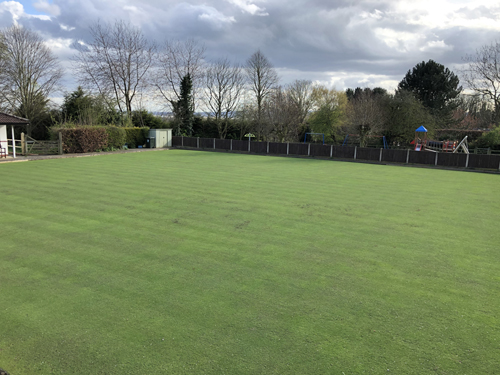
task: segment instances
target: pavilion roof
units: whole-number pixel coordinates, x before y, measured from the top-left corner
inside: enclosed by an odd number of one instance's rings
[[[0,112],[0,125],[27,125],[29,124],[29,120],[27,119],[12,115]]]

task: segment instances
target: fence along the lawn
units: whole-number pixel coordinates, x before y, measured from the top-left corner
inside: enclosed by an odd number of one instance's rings
[[[307,156],[327,158],[352,159],[365,161],[433,165],[445,167],[462,168],[489,169],[500,170],[500,155],[474,154],[423,152],[408,150],[402,150],[367,148],[351,146],[342,146],[302,143],[252,142],[245,140],[237,140],[173,136],[172,141],[173,147],[179,147],[246,152],[264,154],[299,156]]]

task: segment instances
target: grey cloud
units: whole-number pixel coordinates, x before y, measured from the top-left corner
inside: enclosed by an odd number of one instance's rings
[[[333,0],[291,0],[285,3],[277,0],[246,2],[264,8],[268,15],[264,17],[251,14],[229,0],[196,0],[181,2],[170,0],[144,0],[140,2],[129,0],[119,2],[104,0],[54,0],[53,4],[59,7],[61,13],[48,21],[31,18],[22,18],[19,22],[26,26],[39,31],[46,37],[88,40],[88,26],[98,20],[112,22],[117,19],[123,19],[141,27],[148,38],[161,42],[166,39],[194,38],[206,44],[208,59],[214,59],[227,56],[233,61],[243,63],[256,49],[261,49],[277,68],[291,72],[285,76],[286,80],[301,79],[329,80],[332,74],[348,74],[340,80],[347,85],[378,80],[399,81],[409,69],[419,62],[433,59],[449,67],[460,64],[462,56],[499,37],[498,31],[457,26],[435,29],[415,22],[433,10],[424,8],[407,13],[394,11],[396,2],[388,0]],[[474,9],[462,8],[456,14],[471,20],[486,17],[500,20],[499,15],[477,1]],[[12,16],[0,12],[0,23],[7,24],[12,22]],[[60,24],[75,28],[71,30],[63,29]]]

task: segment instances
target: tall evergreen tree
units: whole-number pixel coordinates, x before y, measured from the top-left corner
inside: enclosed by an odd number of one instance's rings
[[[192,80],[189,73],[182,78],[180,85],[180,99],[177,101],[172,101],[172,106],[173,106],[176,124],[176,131],[177,135],[185,135],[190,136],[192,135],[194,118],[194,108],[193,95],[192,91],[193,87]]]
[[[411,92],[435,117],[440,126],[448,125],[451,121],[451,113],[457,107],[458,103],[455,99],[458,97],[462,90],[462,86],[459,86],[459,79],[454,73],[444,66],[430,59],[427,63],[423,61],[415,66],[412,70],[409,70],[398,86],[398,91],[403,90]]]

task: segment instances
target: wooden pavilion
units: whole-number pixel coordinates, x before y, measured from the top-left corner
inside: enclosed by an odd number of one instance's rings
[[[21,140],[16,140],[14,130],[15,127],[23,126],[27,129],[29,125],[29,120],[24,118],[0,112],[0,157],[7,157],[9,146],[9,142],[12,149],[12,155],[15,159],[16,155],[16,148],[20,148],[22,147],[16,143],[21,143]],[[10,126],[11,139],[8,138],[8,127]]]

